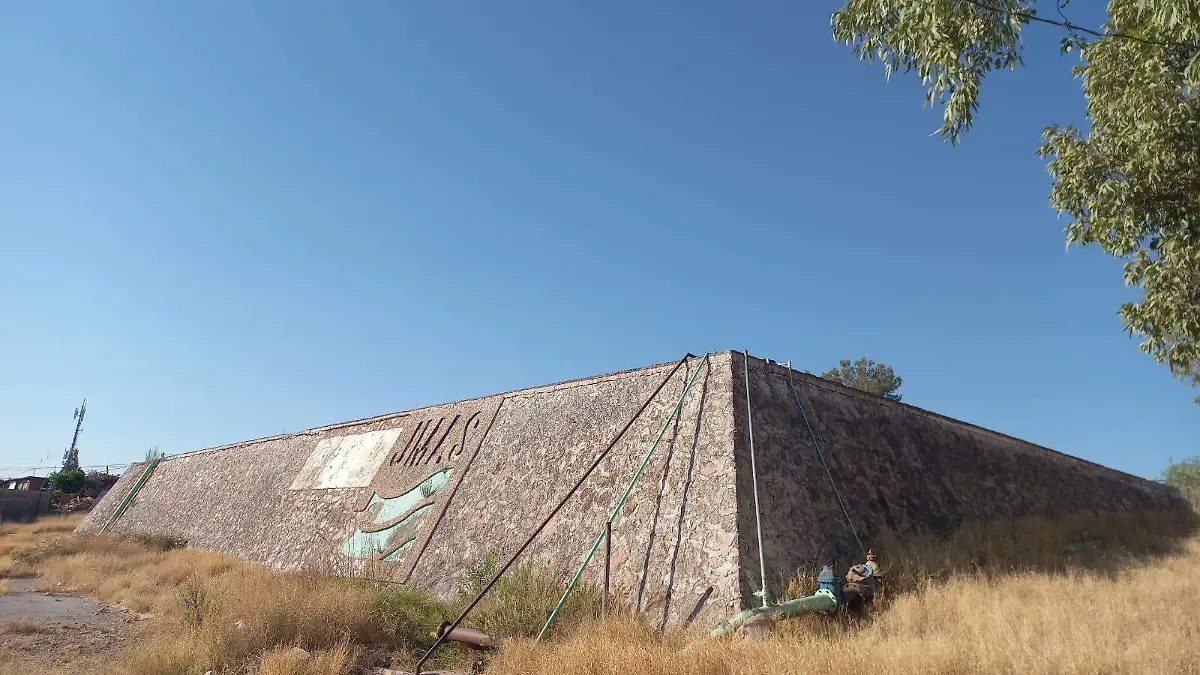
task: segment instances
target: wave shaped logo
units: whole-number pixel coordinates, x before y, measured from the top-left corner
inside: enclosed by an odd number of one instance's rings
[[[366,560],[376,558],[383,562],[397,562],[403,560],[413,547],[418,531],[436,503],[436,496],[443,491],[451,476],[453,468],[445,468],[430,475],[410,491],[393,498],[384,498],[374,491],[368,503],[361,513],[368,513],[377,508],[369,522],[359,526],[343,544],[342,551],[345,556],[357,560]]]

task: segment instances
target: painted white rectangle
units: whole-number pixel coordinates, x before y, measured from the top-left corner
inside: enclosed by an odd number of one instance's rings
[[[303,467],[297,475],[291,485],[290,490],[368,487],[381,463],[403,430],[396,428],[351,435],[330,437],[319,441]]]

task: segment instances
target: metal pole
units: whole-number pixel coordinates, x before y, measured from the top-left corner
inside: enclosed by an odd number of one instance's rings
[[[71,445],[64,455],[63,467],[67,468],[69,464],[74,464],[74,468],[78,468],[77,442],[80,434],[83,420],[86,413],[86,397],[80,407],[75,410],[74,417],[78,420]]]
[[[610,586],[610,570],[611,548],[612,524],[612,520],[607,520],[605,524],[605,551],[603,581],[602,612],[602,616],[607,616],[607,608]]]
[[[749,360],[748,351],[744,350],[744,365],[745,387],[751,464],[757,535],[760,565],[760,584],[762,604],[764,608],[768,606],[765,566],[765,561],[761,523],[761,511],[760,506],[753,429],[753,414],[751,402],[749,379]]]

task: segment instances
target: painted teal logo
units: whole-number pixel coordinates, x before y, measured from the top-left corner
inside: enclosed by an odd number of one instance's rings
[[[378,559],[383,562],[397,562],[403,560],[413,547],[419,529],[436,504],[435,497],[445,488],[453,469],[445,468],[431,475],[410,491],[393,498],[383,498],[375,491],[363,512],[368,512],[374,508],[378,509],[369,522],[359,526],[343,545],[342,551],[347,557],[358,560]]]

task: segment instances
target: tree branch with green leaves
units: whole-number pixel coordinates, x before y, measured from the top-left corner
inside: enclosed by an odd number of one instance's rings
[[[1124,262],[1125,283],[1140,288],[1142,299],[1122,305],[1119,314],[1130,333],[1141,336],[1140,348],[1187,382],[1200,385],[1200,45],[1200,4],[1193,0],[1109,0],[1106,23],[1099,29],[1084,28],[1066,18],[1064,0],[1053,4],[1062,20],[1042,18],[1035,0],[849,0],[832,18],[833,36],[851,46],[858,58],[881,63],[887,76],[898,71],[917,75],[925,87],[925,103],[942,107],[943,119],[938,134],[955,144],[973,127],[980,102],[981,83],[989,73],[1022,65],[1024,31],[1031,23],[1048,24],[1067,33],[1061,40],[1062,52],[1077,51],[1081,62],[1072,71],[1083,82],[1088,129],[1053,125],[1046,128],[1038,151],[1054,180],[1049,202],[1066,219],[1066,244],[1095,245]]]

